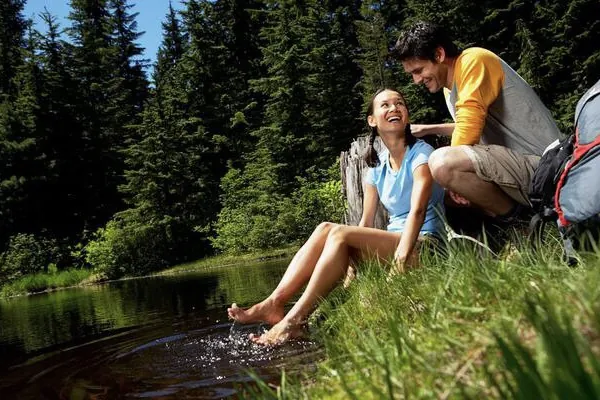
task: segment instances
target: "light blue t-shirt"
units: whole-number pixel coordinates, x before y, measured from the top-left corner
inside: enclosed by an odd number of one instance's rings
[[[376,187],[381,202],[389,213],[388,231],[403,232],[408,214],[410,210],[413,184],[413,172],[419,166],[427,163],[430,155],[433,151],[433,147],[421,140],[417,140],[415,144],[407,148],[400,168],[397,172],[392,169],[389,159],[389,151],[386,149],[379,154],[380,163],[377,167],[369,168],[364,181]],[[442,221],[444,192],[442,187],[433,181],[432,193],[430,197],[424,222],[420,230],[420,234],[435,234],[443,236],[444,226]]]

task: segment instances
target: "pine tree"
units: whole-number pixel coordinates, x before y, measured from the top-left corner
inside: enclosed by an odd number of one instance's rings
[[[129,10],[134,6],[128,4],[128,0],[110,0],[109,5],[111,12],[110,24],[112,33],[111,42],[115,63],[118,67],[116,77],[113,77],[112,82],[108,89],[111,93],[113,107],[109,107],[107,111],[111,114],[115,130],[126,134],[128,126],[139,122],[138,117],[148,96],[148,84],[144,70],[147,60],[141,59],[144,50],[136,42],[144,33],[137,31],[137,23],[135,19],[139,13],[130,14]]]
[[[40,201],[37,207],[41,226],[58,238],[66,239],[69,244],[78,243],[86,218],[86,205],[80,201],[85,197],[85,167],[87,163],[83,155],[86,145],[82,137],[82,128],[77,113],[77,85],[69,70],[69,61],[68,46],[61,38],[61,29],[56,17],[46,11],[40,15],[45,25],[45,32],[38,34],[39,47],[40,83],[38,97],[37,134],[39,138],[38,144],[39,152],[44,155],[44,171],[45,179],[36,194]]]
[[[161,22],[162,28],[162,42],[158,50],[157,59],[152,76],[155,86],[159,91],[163,79],[167,79],[168,72],[179,62],[186,49],[187,39],[184,34],[181,27],[181,23],[172,5],[171,1],[169,1],[169,10],[165,21]]]
[[[392,70],[386,67],[390,44],[393,40],[383,11],[385,4],[379,0],[366,0],[362,2],[361,11],[361,18],[356,21],[358,36],[358,40],[360,44],[359,52],[357,56],[357,61],[360,65],[363,72],[363,76],[361,83],[363,92],[364,102],[368,102],[371,96],[377,89],[388,86],[393,86],[394,79]]]
[[[81,166],[83,178],[80,201],[87,206],[83,212],[85,219],[83,230],[90,233],[103,223],[115,212],[113,187],[106,185],[114,174],[113,152],[110,139],[115,138],[116,134],[110,131],[111,124],[107,124],[108,115],[106,111],[108,104],[106,89],[112,77],[116,75],[109,47],[111,38],[110,17],[107,7],[107,0],[71,0],[72,12],[68,15],[72,25],[66,30],[72,41],[67,50],[71,55],[69,62],[77,86],[76,111],[80,121],[83,146],[80,150],[83,162]]]
[[[135,16],[128,13],[129,6],[125,0],[72,0],[71,25],[68,31],[74,44],[70,48],[73,73],[78,85],[78,109],[85,146],[81,151],[88,163],[82,167],[86,174],[84,198],[80,199],[89,205],[86,214],[86,230],[93,230],[103,224],[116,212],[124,207],[118,186],[123,183],[124,158],[123,151],[136,131],[130,127],[138,122],[137,116],[146,97],[146,82],[143,70],[143,61],[137,58],[143,50],[134,42],[140,35],[136,30]]]
[[[259,146],[264,146],[270,151],[272,159],[276,163],[281,186],[285,193],[291,191],[295,185],[295,176],[301,176],[312,166],[323,167],[324,155],[328,155],[327,150],[321,148],[324,134],[330,135],[318,126],[325,121],[318,118],[315,111],[324,88],[316,86],[323,68],[322,63],[325,45],[321,37],[320,22],[326,13],[320,2],[310,0],[299,2],[287,0],[267,3],[268,16],[267,23],[263,28],[261,34],[265,43],[263,49],[263,62],[268,68],[266,76],[251,82],[255,89],[268,97],[264,125],[254,133],[258,136]]]
[[[25,0],[3,0],[0,4],[0,95],[7,95],[15,93],[12,82],[16,74],[16,70],[22,62],[22,56],[21,49],[25,46],[24,37],[28,24],[22,14],[25,2]]]
[[[151,102],[145,112],[140,130],[141,140],[131,145],[126,151],[127,159],[126,184],[121,187],[122,192],[127,198],[130,208],[120,215],[126,224],[135,224],[142,220],[145,225],[157,227],[169,241],[169,252],[160,255],[168,262],[174,262],[201,255],[207,251],[206,229],[218,211],[219,205],[213,200],[218,197],[218,184],[222,171],[220,156],[212,134],[206,129],[204,117],[210,118],[209,101],[214,89],[210,73],[217,73],[219,54],[212,53],[208,38],[218,39],[219,29],[207,34],[205,29],[214,27],[211,17],[212,3],[191,1],[183,14],[190,43],[185,43],[173,10],[167,15],[167,23],[163,24],[164,36],[154,76],[156,85]]]
[[[227,159],[237,162],[242,151],[254,143],[249,134],[251,126],[262,123],[262,98],[249,90],[248,81],[261,76],[260,55],[257,39],[259,29],[254,18],[262,7],[261,2],[254,0],[234,1],[230,0],[210,1],[190,1],[186,10],[182,12],[185,29],[190,41],[186,57],[182,60],[183,68],[189,71],[187,78],[189,85],[194,88],[196,96],[189,108],[190,113],[201,118],[208,134],[214,139],[215,150],[222,155],[220,166],[225,169]]]
[[[532,31],[532,37],[538,45],[539,53],[544,56],[539,60],[538,74],[544,77],[544,86],[540,88],[540,94],[542,98],[551,109],[560,126],[565,133],[571,131],[576,103],[585,90],[595,83],[600,75],[600,53],[597,44],[600,39],[600,25],[596,17],[600,11],[600,5],[597,1],[585,0],[571,0],[567,2],[556,2],[544,1],[536,2],[532,18],[527,23],[528,28]]]
[[[550,1],[514,1],[505,8],[491,8],[484,27],[489,31],[498,31],[491,40],[497,48],[504,49],[498,53],[516,69],[540,96],[543,102],[549,107],[563,132],[569,132],[572,128],[574,109],[579,98],[587,88],[594,84],[600,73],[600,56],[596,44],[600,38],[600,25],[594,16],[600,11],[600,4],[594,1],[584,0],[571,0],[566,2]]]
[[[165,113],[172,118],[162,119],[157,112],[156,106],[149,108],[145,113],[143,125],[142,140],[138,143],[132,144],[127,151],[128,168],[126,172],[127,183],[120,188],[128,198],[131,208],[122,216],[141,220],[125,221],[126,223],[143,222],[146,226],[159,226],[170,242],[169,253],[160,255],[170,263],[184,260],[202,255],[207,251],[207,246],[202,245],[203,236],[194,230],[204,231],[216,213],[216,188],[212,181],[212,168],[210,142],[199,120],[182,115],[176,93],[170,92],[174,97],[164,102],[162,106],[168,108]]]
[[[32,173],[32,162],[35,152],[35,68],[31,46],[31,40],[26,42],[25,34],[29,24],[22,16],[24,1],[11,0],[0,3],[0,152],[0,221],[0,250],[11,235],[21,229],[29,229],[26,213],[29,199],[28,187]],[[24,62],[28,56],[29,62]]]
[[[358,37],[355,21],[360,15],[357,1],[327,1],[321,13],[318,17],[317,36],[321,38],[323,45],[314,60],[316,73],[314,82],[308,87],[309,97],[313,99],[310,106],[313,121],[311,133],[315,138],[317,159],[315,165],[323,170],[331,165],[334,159],[342,150],[346,150],[352,140],[362,133],[364,122],[362,111],[362,95],[359,84],[362,76],[362,71],[355,58],[358,48]],[[301,170],[297,175],[303,175]]]

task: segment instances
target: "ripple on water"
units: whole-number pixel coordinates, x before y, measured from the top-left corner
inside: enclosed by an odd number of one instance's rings
[[[221,398],[233,395],[239,386],[251,381],[247,371],[253,370],[266,381],[277,383],[282,366],[288,371],[301,369],[313,364],[318,357],[318,347],[315,343],[307,341],[294,341],[280,347],[272,348],[255,344],[248,339],[248,333],[260,333],[264,328],[256,325],[242,327],[238,325],[222,324],[210,328],[182,333],[153,340],[139,345],[128,351],[115,354],[111,359],[92,371],[78,373],[71,382],[70,392],[84,390],[89,393],[98,391],[89,391],[91,377],[84,375],[93,373],[93,381],[104,388],[103,392],[115,395],[142,398],[158,397],[165,398],[175,398],[185,395],[192,395],[199,398]]]

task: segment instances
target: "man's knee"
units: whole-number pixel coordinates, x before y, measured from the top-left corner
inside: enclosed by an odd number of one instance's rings
[[[449,186],[456,172],[465,172],[472,168],[470,160],[461,145],[454,147],[445,147],[437,149],[430,155],[428,163],[433,179],[445,188]]]
[[[451,179],[452,172],[451,168],[451,164],[449,160],[452,152],[450,147],[444,147],[436,150],[430,155],[428,163],[433,179],[441,185],[445,187],[449,183]]]

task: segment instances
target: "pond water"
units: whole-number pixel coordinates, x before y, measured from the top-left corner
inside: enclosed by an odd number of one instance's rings
[[[189,398],[208,399],[234,397],[242,386],[252,382],[247,371],[251,370],[268,382],[278,382],[283,367],[287,373],[310,368],[321,355],[315,342],[301,341],[271,349],[252,344],[246,338],[250,332],[258,333],[267,327],[260,325],[241,326],[227,321],[226,308],[233,300],[244,306],[264,298],[277,284],[288,262],[277,261],[263,264],[213,268],[206,271],[119,281],[0,301],[0,399],[48,399]]]

